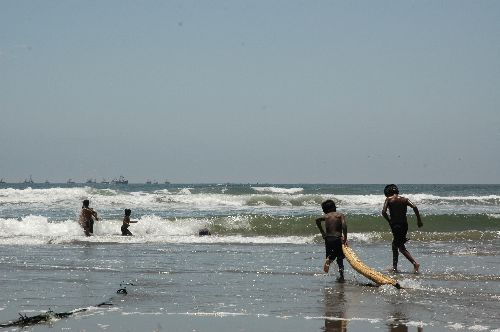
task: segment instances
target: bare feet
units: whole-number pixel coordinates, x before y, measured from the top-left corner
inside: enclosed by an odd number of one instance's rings
[[[323,267],[324,272],[327,273],[329,272],[330,265],[330,261],[331,260],[327,259],[326,260]]]
[[[414,266],[414,272],[415,274],[419,273],[420,264],[419,263],[415,263]]]

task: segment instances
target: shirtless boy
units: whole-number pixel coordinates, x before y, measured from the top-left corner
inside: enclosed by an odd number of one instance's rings
[[[83,229],[86,236],[90,236],[93,235],[93,230],[94,220],[99,220],[96,212],[91,208],[89,206],[90,203],[89,200],[85,200],[84,199],[81,214],[80,212],[79,222]]]
[[[414,267],[414,272],[418,273],[420,265],[412,256],[405,246],[407,239],[408,224],[407,219],[407,208],[408,206],[412,208],[417,218],[417,224],[419,228],[423,226],[418,208],[407,198],[399,196],[399,190],[397,186],[393,184],[385,186],[384,193],[386,197],[382,212],[383,217],[389,222],[393,236],[392,246],[393,258],[393,271],[398,272],[397,266],[398,262],[398,250],[411,262]],[[386,212],[389,210],[390,215]]]
[[[132,223],[136,223],[139,221],[134,221],[130,220],[131,210],[129,209],[125,209],[125,215],[123,221],[123,223],[121,227],[121,231],[123,236],[131,236],[133,235],[129,229],[128,228],[131,222]]]
[[[321,204],[324,216],[316,219],[316,223],[325,241],[326,258],[323,269],[327,274],[331,264],[336,258],[340,276],[337,281],[344,282],[344,269],[343,260],[345,257],[342,248],[342,244],[347,244],[347,227],[344,214],[336,212],[336,206],[333,200],[326,200]],[[325,231],[322,226],[322,220],[325,224]]]

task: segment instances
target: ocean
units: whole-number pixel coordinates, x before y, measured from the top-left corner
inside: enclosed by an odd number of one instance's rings
[[[401,195],[410,198],[419,208],[425,227],[418,229],[413,211],[409,210],[409,241],[406,246],[421,265],[420,274],[413,274],[411,264],[400,255],[400,273],[387,272],[392,263],[391,234],[387,223],[380,214],[384,200],[383,185],[292,184],[288,185],[262,184],[18,184],[0,183],[0,270],[2,295],[0,299],[0,330],[13,331],[277,331],[365,331],[374,329],[388,331],[500,331],[500,185],[399,185]],[[324,244],[314,220],[322,215],[320,203],[329,197],[335,201],[339,212],[346,213],[349,244],[366,264],[397,279],[404,288],[399,290],[391,286],[376,287],[346,264],[346,283],[336,283],[337,272],[334,263],[328,275],[323,272]],[[101,220],[94,225],[94,237],[85,237],[77,221],[83,199],[89,199]],[[120,230],[125,208],[132,209],[131,237],[120,236]],[[198,231],[207,227],[212,235],[199,237]]]

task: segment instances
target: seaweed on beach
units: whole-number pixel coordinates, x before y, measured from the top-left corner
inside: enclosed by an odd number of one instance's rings
[[[0,328],[12,327],[17,326],[22,327],[34,325],[49,322],[55,319],[61,319],[66,318],[74,314],[87,311],[90,309],[88,308],[83,308],[65,312],[55,312],[50,309],[43,313],[33,316],[29,316],[19,313],[20,317],[16,320],[5,323],[0,323]],[[92,307],[113,306],[112,299],[111,297],[108,301],[102,302]],[[127,294],[126,287],[118,289],[117,294]],[[134,284],[128,283],[129,286]],[[122,287],[122,284],[119,285]]]
[[[49,309],[47,312],[33,316],[29,317],[20,313],[20,318],[14,321],[7,323],[0,323],[0,327],[5,328],[3,327],[24,326],[29,326],[52,321],[53,319],[57,319],[66,318],[78,312],[83,312],[89,309],[81,309],[73,311],[67,312],[55,312]]]

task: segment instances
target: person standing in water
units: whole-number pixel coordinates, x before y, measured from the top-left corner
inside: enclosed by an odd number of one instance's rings
[[[420,265],[412,256],[405,246],[405,243],[408,241],[407,236],[408,227],[407,216],[407,208],[408,206],[412,208],[417,218],[417,224],[419,228],[423,226],[418,208],[407,198],[399,196],[399,190],[397,186],[391,183],[384,188],[384,193],[386,197],[382,212],[382,216],[388,221],[393,235],[392,247],[393,257],[393,271],[398,273],[398,257],[400,252],[413,264],[415,273],[418,273]],[[387,212],[389,209],[389,215]]]
[[[83,229],[86,236],[90,236],[93,235],[94,218],[96,222],[97,221],[99,220],[96,211],[89,207],[90,201],[87,199],[83,201],[82,211],[80,212],[79,222]]]
[[[130,220],[131,210],[129,209],[125,209],[125,215],[123,221],[123,223],[121,227],[121,231],[123,236],[131,236],[133,235],[128,228],[130,225],[130,223],[136,223],[139,221],[134,221]]]
[[[324,272],[328,273],[331,264],[336,258],[340,276],[338,279],[339,283],[344,281],[344,267],[343,260],[345,257],[342,248],[342,244],[347,244],[347,227],[345,215],[336,211],[336,206],[334,200],[326,200],[321,204],[324,216],[316,219],[316,224],[320,231],[325,242],[326,259],[323,268]],[[325,229],[323,229],[322,224],[323,220],[325,224]]]

